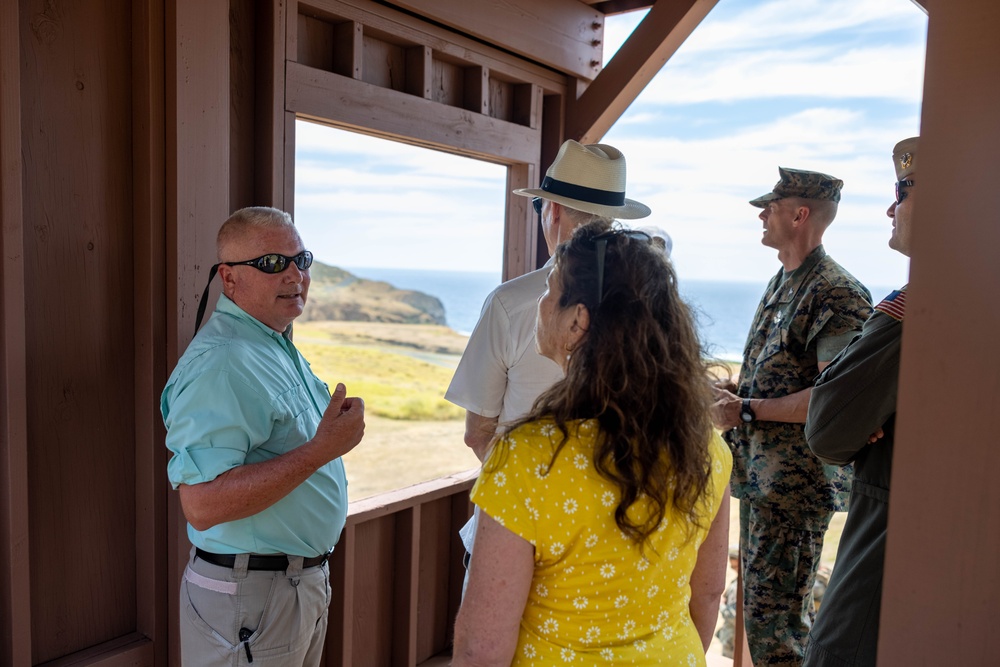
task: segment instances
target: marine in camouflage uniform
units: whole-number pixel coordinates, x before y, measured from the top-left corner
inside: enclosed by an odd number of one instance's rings
[[[754,665],[801,665],[807,636],[815,615],[812,593],[825,533],[834,512],[846,510],[851,470],[823,464],[808,448],[803,430],[809,394],[818,372],[850,342],[872,312],[869,291],[825,253],[820,240],[835,215],[842,182],[825,174],[780,168],[781,179],[772,192],[750,203],[765,209],[760,216],[766,225],[763,243],[777,248],[784,267],[769,282],[756,313],[745,348],[736,394],[721,397],[730,415],[736,403],[739,418],[716,419],[733,451],[732,495],[740,500],[740,546],[743,566],[744,620]]]

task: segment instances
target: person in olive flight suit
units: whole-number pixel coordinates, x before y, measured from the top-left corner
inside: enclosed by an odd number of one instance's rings
[[[906,292],[906,286],[885,297],[865,324],[861,336],[853,341],[818,379],[811,396],[805,433],[810,447],[823,461],[837,465],[853,462],[854,477],[849,510],[839,547],[837,560],[816,623],[810,633],[804,664],[810,667],[840,667],[876,665],[883,570],[901,344]],[[916,160],[918,137],[904,139],[894,147],[893,158],[896,174],[895,199],[886,213],[894,221],[889,246],[909,257],[913,212],[916,202]]]

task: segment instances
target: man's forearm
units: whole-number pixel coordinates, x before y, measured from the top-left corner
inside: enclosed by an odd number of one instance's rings
[[[326,463],[309,442],[291,451],[269,460],[235,467],[223,473],[210,482],[180,486],[179,491],[182,508],[186,519],[197,530],[205,530],[221,523],[247,518],[264,510],[278,502],[301,484],[319,468]]]
[[[808,412],[809,400],[813,388],[808,388],[779,398],[757,399],[750,399],[750,407],[754,412],[758,421],[767,421],[789,423],[805,423]]]
[[[482,463],[489,452],[489,447],[496,433],[498,418],[492,418],[484,417],[468,410],[466,416],[466,428],[464,441],[474,452]]]

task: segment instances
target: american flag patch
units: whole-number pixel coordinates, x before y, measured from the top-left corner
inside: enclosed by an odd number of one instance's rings
[[[906,288],[905,285],[902,289],[893,291],[875,307],[876,311],[881,312],[889,316],[898,321],[903,322],[905,305]]]

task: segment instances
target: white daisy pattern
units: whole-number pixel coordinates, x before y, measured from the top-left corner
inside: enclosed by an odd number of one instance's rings
[[[616,571],[614,565],[610,563],[606,563],[601,566],[600,570],[600,574],[602,578],[608,579],[614,576]]]
[[[590,534],[585,541],[585,546],[589,549],[593,549],[597,544],[600,538],[595,534]]]
[[[613,649],[609,648],[601,649],[600,656],[606,660],[612,660],[614,657]]]
[[[589,461],[587,457],[581,453],[577,453],[573,458],[573,465],[579,470],[586,470],[589,465]]]
[[[537,650],[533,644],[525,644],[522,650],[523,655],[528,658],[535,658],[537,655]]]
[[[542,583],[537,583],[535,590],[537,595],[541,598],[547,598],[549,593],[548,587]]]
[[[550,617],[544,621],[541,627],[541,632],[546,635],[557,632],[559,627],[558,621]]]
[[[614,601],[614,605],[616,609],[620,609],[626,606],[629,602],[629,598],[624,595],[618,595]]]
[[[573,662],[576,656],[575,652],[568,648],[563,648],[560,653],[561,659],[565,662]]]
[[[574,499],[567,499],[563,505],[563,510],[568,514],[573,514],[577,511],[578,507],[578,502]]]
[[[588,605],[588,599],[583,596],[577,596],[573,601],[573,607],[578,610],[584,610]]]
[[[553,556],[557,558],[561,556],[565,549],[565,545],[559,542],[554,542],[550,548]]]
[[[635,629],[636,625],[635,621],[631,620],[627,620],[622,627],[622,630],[619,635],[619,639],[626,640],[630,638]]]
[[[652,598],[656,597],[659,593],[659,586],[653,585],[648,588],[647,593],[647,597]]]
[[[669,551],[667,555],[667,559],[672,562],[676,560],[679,555],[679,550],[676,546]]]
[[[687,585],[688,581],[687,575],[682,575],[677,578],[676,582],[678,588],[683,588]]]
[[[493,480],[497,487],[501,488],[505,486],[507,481],[506,475],[503,471],[499,471],[493,476]]]
[[[605,491],[601,497],[601,502],[602,506],[607,507],[612,507],[615,503],[615,494],[611,491]]]
[[[646,571],[649,567],[650,563],[646,558],[642,558],[636,565],[636,569],[641,572]]]
[[[599,626],[590,626],[587,630],[584,636],[584,641],[588,643],[593,643],[597,642],[600,638],[601,632]]]
[[[556,427],[552,424],[548,423],[541,426],[540,432],[543,436],[550,437],[556,433]]]

